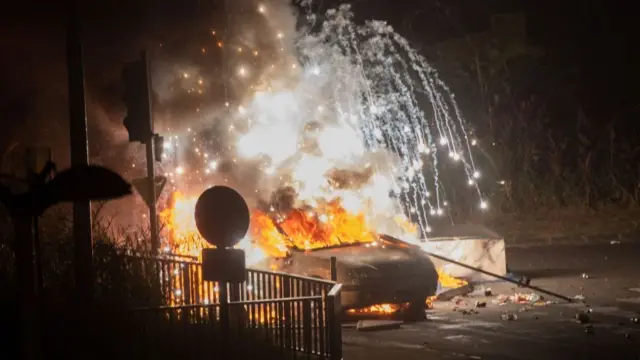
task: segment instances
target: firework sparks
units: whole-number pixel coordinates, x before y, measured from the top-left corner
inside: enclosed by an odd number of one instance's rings
[[[481,177],[471,154],[472,145],[476,145],[449,89],[423,57],[385,23],[374,21],[359,25],[354,22],[348,5],[326,13],[320,32],[296,32],[292,29],[273,28],[271,34],[262,34],[281,52],[264,67],[242,65],[234,70],[246,88],[245,96],[236,103],[225,101],[222,121],[188,129],[183,133],[166,134],[171,141],[165,166],[173,184],[178,189],[163,216],[170,246],[180,253],[197,254],[203,245],[197,235],[193,218],[195,199],[206,187],[217,184],[232,186],[244,196],[253,210],[251,231],[239,246],[253,252],[252,258],[284,255],[289,245],[304,249],[347,242],[373,242],[377,233],[386,233],[412,242],[432,231],[430,217],[443,215],[447,202],[439,171],[443,162],[450,161],[461,178],[478,196],[478,207],[484,210],[490,206],[478,188]],[[236,50],[225,54],[246,61],[243,47],[256,58],[269,51],[252,47],[234,45]],[[257,7],[258,16],[269,18],[283,12],[262,4]],[[208,82],[195,74],[184,72],[177,74],[185,81],[196,76],[199,87]],[[319,19],[315,14],[307,13],[309,24]],[[298,49],[299,61],[289,49]],[[195,111],[206,112],[199,107]]]

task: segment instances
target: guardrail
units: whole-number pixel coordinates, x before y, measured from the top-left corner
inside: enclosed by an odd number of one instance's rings
[[[137,307],[126,312],[124,318],[118,322],[127,326],[127,333],[134,331],[136,335],[127,347],[144,359],[159,354],[165,356],[172,351],[166,346],[175,341],[180,341],[181,357],[214,356],[224,358],[232,354],[251,359],[253,350],[262,348],[253,343],[264,341],[281,354],[288,353],[294,358],[302,355],[333,359],[342,359],[341,325],[339,319],[341,285],[330,281],[282,273],[251,269],[247,269],[247,281],[241,284],[228,286],[228,305],[232,331],[220,331],[221,304],[219,283],[203,282],[201,265],[196,259],[183,257],[156,257],[126,256],[127,266],[135,271],[150,272],[157,274],[153,299],[148,299],[153,306]],[[264,358],[264,350],[258,350],[255,355]]]

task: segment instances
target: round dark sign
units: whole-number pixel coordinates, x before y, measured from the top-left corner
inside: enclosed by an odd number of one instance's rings
[[[195,206],[195,220],[196,226],[202,237],[209,243],[219,248],[227,248],[232,247],[238,243],[246,234],[248,230],[250,222],[250,216],[248,207],[242,196],[237,192],[231,188],[224,186],[214,186],[203,192],[198,199]]]

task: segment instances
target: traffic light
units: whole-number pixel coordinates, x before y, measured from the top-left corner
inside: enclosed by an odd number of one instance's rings
[[[155,152],[154,153],[155,157],[155,161],[160,162],[162,161],[162,159],[164,152],[164,137],[157,134],[155,134],[154,137],[154,148]]]
[[[151,114],[151,106],[149,92],[149,87],[148,72],[145,58],[125,64],[122,73],[122,77],[125,87],[123,99],[127,108],[127,114],[123,122],[129,134],[129,141],[134,142],[138,141],[144,143],[149,142],[152,138],[153,134]]]

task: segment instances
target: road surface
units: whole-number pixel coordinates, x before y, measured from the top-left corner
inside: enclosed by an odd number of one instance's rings
[[[372,332],[362,332],[347,324],[343,330],[344,358],[350,360],[396,359],[401,360],[426,359],[609,359],[640,359],[640,325],[633,322],[640,314],[640,245],[612,244],[584,246],[555,246],[508,250],[507,260],[512,271],[532,278],[531,284],[571,297],[584,297],[584,302],[550,304],[542,306],[515,304],[499,305],[495,296],[484,298],[482,294],[466,298],[454,312],[454,302],[437,303],[434,309],[429,311],[427,321],[402,325],[400,329]],[[495,294],[531,293],[528,289],[517,288],[510,284],[485,284]],[[476,308],[477,314],[464,314],[461,310],[474,308],[475,302],[487,300],[487,308]],[[583,312],[587,315],[588,324],[579,323],[575,315]],[[504,313],[517,315],[515,320],[501,320]],[[553,300],[549,295],[544,300]]]

